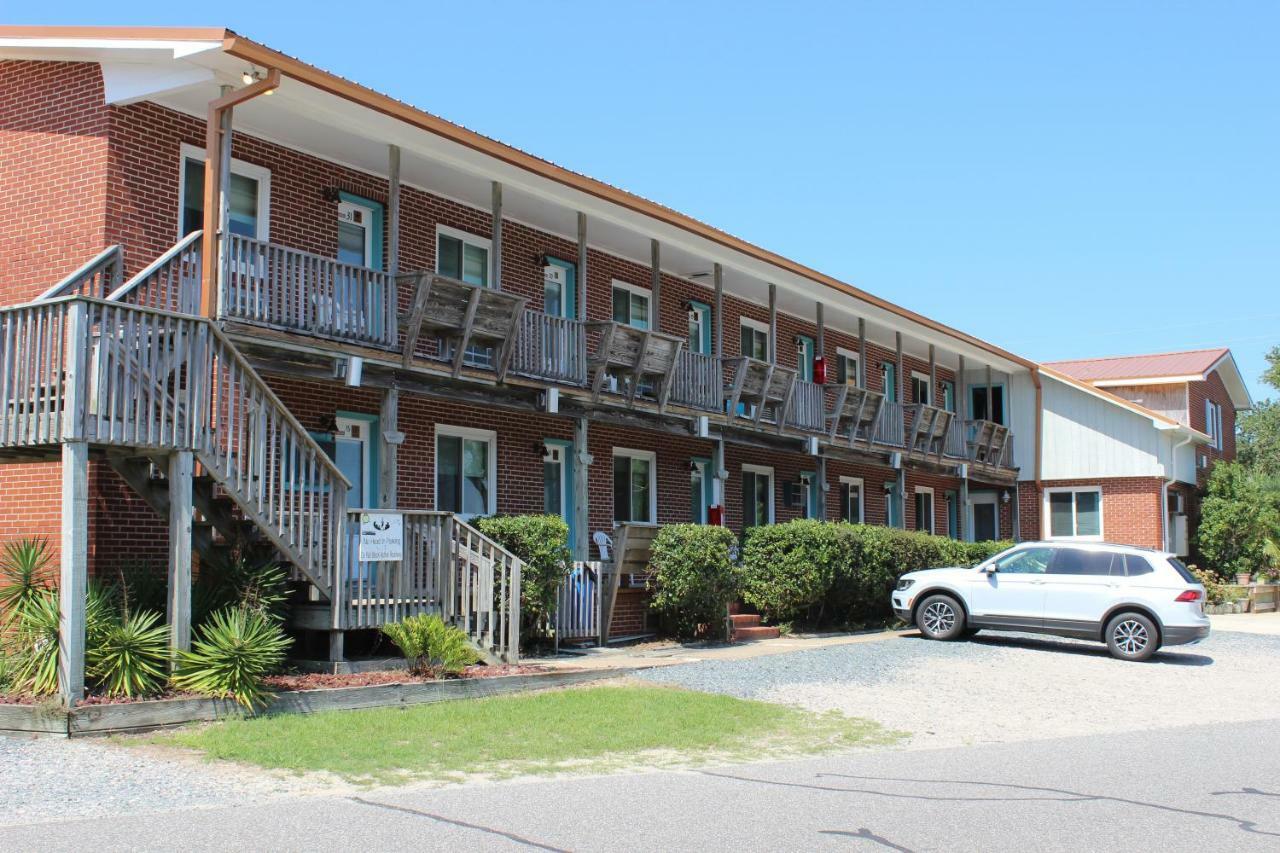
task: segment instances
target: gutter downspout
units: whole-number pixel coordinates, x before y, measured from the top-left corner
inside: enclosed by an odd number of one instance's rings
[[[281,71],[275,67],[268,69],[266,78],[225,94],[209,102],[206,123],[204,204],[201,267],[201,292],[200,315],[212,319],[216,319],[218,299],[218,249],[220,233],[224,226],[222,189],[224,168],[229,170],[230,155],[229,144],[225,153],[222,146],[229,141],[231,109],[235,106],[275,90],[280,85]]]
[[[1043,425],[1043,387],[1038,365],[1033,365],[1030,369],[1030,375],[1035,391],[1035,410],[1033,480],[1036,491],[1037,506],[1040,506],[1042,491]],[[1020,529],[1016,538],[1021,540]],[[1044,531],[1041,530],[1041,539]]]
[[[1177,481],[1177,450],[1193,441],[1193,436],[1189,435],[1176,445],[1171,443],[1171,457],[1170,462],[1171,476],[1162,483],[1160,514],[1163,543],[1166,549],[1172,551],[1173,549],[1169,540],[1168,519],[1168,505],[1167,498],[1169,486]]]

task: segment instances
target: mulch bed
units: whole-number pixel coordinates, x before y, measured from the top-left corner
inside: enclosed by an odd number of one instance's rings
[[[440,680],[411,674],[406,670],[381,670],[358,673],[340,674],[304,673],[270,676],[265,680],[268,686],[276,690],[301,690],[365,686],[401,683],[425,683]],[[531,674],[546,671],[548,667],[525,665],[498,665],[494,666],[476,665],[467,668],[458,678],[472,679]]]

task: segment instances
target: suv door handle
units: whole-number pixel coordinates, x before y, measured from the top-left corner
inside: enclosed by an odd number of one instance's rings
[[[1042,585],[1046,582],[1042,579],[1034,579],[1030,582],[1035,585]]]

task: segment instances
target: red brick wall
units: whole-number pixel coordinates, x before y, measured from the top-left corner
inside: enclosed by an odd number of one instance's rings
[[[1197,445],[1195,449],[1198,482],[1203,485],[1214,464],[1220,460],[1234,460],[1236,453],[1236,414],[1234,406],[1218,372],[1214,370],[1206,381],[1188,383],[1188,399],[1190,427],[1208,433],[1205,412],[1205,400],[1212,400],[1222,408],[1223,445],[1221,451],[1209,445]],[[1201,457],[1205,457],[1209,463],[1205,467],[1200,466]]]
[[[105,223],[108,153],[106,108],[103,104],[101,76],[97,64],[0,61],[0,306],[31,300],[106,247]]]
[[[1103,518],[1103,538],[1109,542],[1154,548],[1163,548],[1163,481],[1157,477],[1132,477],[1066,481],[1044,481],[1042,485],[1044,489],[1068,486],[1100,486],[1102,490]],[[1039,539],[1048,537],[1049,529],[1045,515],[1042,490],[1037,490],[1034,484],[1025,482],[1020,485],[1019,494],[1022,530],[1024,539]]]

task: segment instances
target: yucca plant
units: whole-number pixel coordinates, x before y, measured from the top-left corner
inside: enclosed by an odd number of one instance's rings
[[[283,621],[287,607],[288,571],[278,560],[252,560],[241,551],[225,561],[203,565],[193,590],[192,599],[193,623],[199,625],[215,612],[225,608],[234,608],[255,610],[278,621]]]
[[[466,633],[445,623],[437,614],[420,614],[383,626],[382,631],[406,656],[411,674],[438,678],[445,674],[456,674],[478,660],[476,652],[470,645]]]
[[[108,695],[132,697],[156,693],[163,688],[167,679],[169,655],[167,627],[155,611],[143,611],[131,614],[126,613],[102,626],[94,640],[86,649],[86,672]]]
[[[47,540],[39,537],[25,537],[5,543],[0,555],[0,621],[0,625],[10,625],[19,618],[27,604],[51,588],[47,575],[50,553]]]
[[[219,698],[232,698],[250,711],[264,704],[268,695],[263,682],[264,677],[279,668],[292,641],[284,632],[277,621],[256,610],[245,608],[227,608],[213,613],[199,629],[191,650],[178,653],[177,665],[171,681],[175,687]]]
[[[45,589],[34,593],[22,606],[15,621],[11,641],[12,663],[12,686],[19,691],[40,695],[50,695],[58,691],[59,632],[59,601],[56,591]]]

